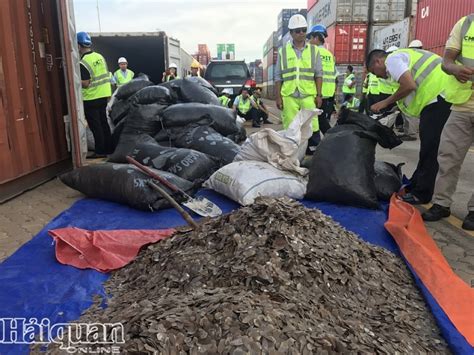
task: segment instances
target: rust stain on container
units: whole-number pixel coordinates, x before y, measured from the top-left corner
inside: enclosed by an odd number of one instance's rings
[[[13,0],[1,0],[0,5],[0,185],[70,158],[67,148],[63,115],[68,113],[62,58],[59,21],[56,0],[21,1]]]

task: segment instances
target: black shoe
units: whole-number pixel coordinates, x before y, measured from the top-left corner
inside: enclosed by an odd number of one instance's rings
[[[402,135],[397,137],[399,138],[403,141],[416,141],[417,139],[416,137],[408,135]]]
[[[424,221],[438,221],[443,218],[449,217],[451,213],[450,208],[442,206],[438,204],[433,204],[433,206],[427,211],[422,214],[422,217]]]
[[[273,123],[268,120],[264,120],[263,123],[264,124],[271,124]]]
[[[256,124],[254,123],[253,122],[252,127],[256,128],[260,128],[262,126],[260,124]]]
[[[87,156],[86,159],[97,159],[106,158],[107,156],[108,155],[98,154],[94,153],[94,154]]]
[[[462,228],[466,230],[473,231],[474,231],[474,211],[470,211],[464,220],[464,221],[462,225]]]

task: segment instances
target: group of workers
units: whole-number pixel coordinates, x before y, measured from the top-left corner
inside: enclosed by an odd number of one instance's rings
[[[403,200],[411,204],[426,204],[433,200],[433,206],[422,215],[425,221],[435,221],[450,215],[450,208],[463,161],[474,140],[474,13],[462,18],[454,27],[447,42],[444,58],[420,48],[395,49],[390,52],[378,49],[371,51],[366,59],[368,104],[369,112],[378,113],[397,105],[403,116],[419,119],[420,150],[418,163]],[[329,127],[329,119],[334,109],[336,86],[336,70],[334,57],[323,45],[328,33],[323,25],[313,26],[309,33],[306,19],[298,13],[290,18],[289,25],[291,40],[279,49],[275,78],[277,90],[277,106],[282,112],[283,128],[287,128],[300,109],[320,108],[325,112],[312,122],[313,136],[309,142],[309,153],[315,150],[319,140],[319,130],[324,134]],[[356,94],[354,70],[349,65],[343,85],[344,100],[349,109],[356,105],[351,102]],[[474,230],[474,193],[468,204],[468,213],[462,225],[463,229]]]
[[[244,86],[241,90],[239,95],[236,97],[231,105],[231,97],[233,94],[233,88],[227,88],[223,89],[220,97],[219,98],[222,106],[230,108],[239,116],[246,120],[252,121],[252,127],[260,128],[262,123],[267,124],[271,123],[268,119],[269,112],[266,106],[261,99],[262,95],[262,89],[258,87],[252,90],[252,93],[250,88]]]

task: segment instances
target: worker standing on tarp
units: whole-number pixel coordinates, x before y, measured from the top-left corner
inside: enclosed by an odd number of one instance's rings
[[[322,87],[322,104],[321,108],[324,112],[319,117],[319,125],[320,131],[324,134],[331,128],[330,123],[331,116],[335,110],[336,75],[337,74],[334,56],[329,50],[324,47],[325,39],[328,35],[325,25],[318,24],[312,27],[311,32],[306,36],[310,41],[310,43],[318,47],[321,59],[323,72]]]
[[[81,71],[82,91],[85,115],[88,125],[93,134],[95,142],[95,154],[88,158],[95,158],[104,157],[112,152],[110,128],[107,121],[106,110],[107,103],[112,94],[111,81],[111,77],[104,56],[91,50],[92,40],[88,33],[80,31],[77,35],[77,40],[81,57],[80,66]]]
[[[322,75],[323,77],[322,64],[319,49],[310,43],[306,43],[307,23],[305,18],[301,14],[296,14],[290,18],[288,27],[292,38],[289,42],[285,44],[279,49],[275,71],[274,75],[276,84],[276,102],[278,109],[282,110],[282,118],[283,128],[287,129],[297,114],[302,109],[314,109],[322,106]],[[313,134],[309,141],[308,152],[311,155],[319,141],[319,126],[318,117],[315,117],[312,122]]]
[[[447,100],[453,102],[452,111],[442,133],[440,146],[438,154],[439,170],[437,177],[434,194],[433,205],[423,216],[424,221],[436,221],[450,215],[450,207],[452,203],[462,164],[470,147],[474,142],[474,12],[462,19],[455,25],[447,42],[442,67],[444,71],[450,75],[448,82]],[[468,206],[468,214],[464,220],[462,227],[467,230],[474,230],[474,194],[472,194]]]
[[[411,179],[411,184],[408,188],[408,193],[402,197],[404,201],[413,204],[421,204],[428,203],[432,198],[436,176],[438,169],[437,155],[441,133],[450,113],[451,104],[446,101],[442,96],[448,80],[448,75],[443,72],[441,68],[442,59],[438,55],[424,50],[414,49],[401,49],[389,54],[382,50],[372,50],[367,59],[367,69],[381,79],[393,79],[399,83],[399,89],[387,98],[371,106],[371,111],[380,112],[396,102],[400,110],[409,117],[420,117],[420,136],[421,144],[417,167]]]
[[[119,87],[129,82],[133,79],[134,75],[134,73],[132,70],[128,69],[128,63],[126,58],[121,56],[118,60],[119,69],[114,73],[114,77],[117,87]]]

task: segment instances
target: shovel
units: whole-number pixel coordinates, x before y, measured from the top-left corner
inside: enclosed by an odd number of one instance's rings
[[[194,198],[170,182],[160,176],[147,167],[138,162],[134,159],[129,156],[125,157],[129,163],[135,166],[143,172],[160,183],[166,187],[174,193],[179,194],[186,199],[182,204],[197,214],[204,217],[217,217],[222,215],[222,211],[216,204],[209,200],[203,197],[196,197]]]

